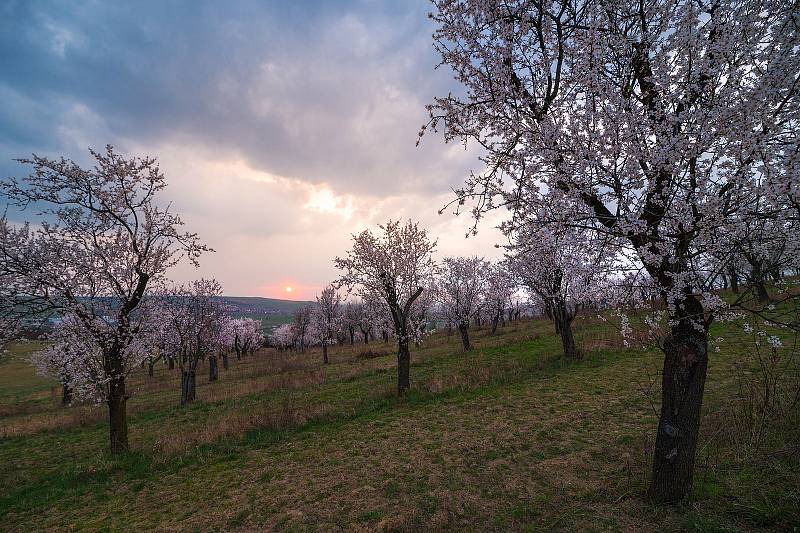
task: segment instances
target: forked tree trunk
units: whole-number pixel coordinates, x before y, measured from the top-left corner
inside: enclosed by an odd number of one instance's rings
[[[350,341],[350,345],[353,346],[355,342],[355,329],[351,327],[350,329],[349,327]]]
[[[362,330],[363,337],[364,339],[364,343],[365,345],[369,344],[369,330],[366,331]]]
[[[216,354],[210,354],[209,357],[209,382],[214,382],[218,380],[218,362]]]
[[[194,370],[186,370],[182,372],[181,387],[181,399],[180,403],[182,406],[191,403],[195,400],[196,384],[196,375]]]
[[[556,331],[561,338],[564,357],[570,359],[575,359],[579,358],[579,353],[576,347],[574,336],[571,323],[574,318],[574,312],[570,313],[564,302],[558,302],[553,305],[551,312],[555,326]]]
[[[405,394],[410,388],[410,356],[409,345],[406,334],[402,334],[399,338],[398,347],[398,395],[401,396]]]
[[[109,384],[109,394],[108,398],[110,438],[111,451],[112,455],[118,455],[129,450],[126,405],[127,397],[124,377],[120,367],[117,371],[112,373],[112,378]]]
[[[704,327],[697,328],[690,317],[694,315],[697,321],[703,318],[703,308],[696,298],[690,296],[682,303],[685,314],[673,328],[664,343],[664,363],[662,379],[662,402],[654,452],[652,478],[648,493],[651,500],[661,503],[679,502],[691,494],[694,464],[708,360],[708,336]]]
[[[471,347],[470,345],[468,329],[468,325],[464,322],[460,322],[458,328],[461,335],[462,343],[464,351],[469,351]]]

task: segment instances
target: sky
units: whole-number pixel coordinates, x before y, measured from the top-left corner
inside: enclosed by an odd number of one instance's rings
[[[427,16],[432,6],[425,1],[178,1],[128,2],[84,1],[64,2],[0,0],[0,177],[25,175],[27,169],[12,160],[32,154],[67,157],[88,165],[88,148],[113,144],[123,155],[156,156],[169,184],[163,198],[216,253],[203,256],[198,270],[186,263],[168,273],[175,281],[214,276],[229,294],[306,300],[339,275],[332,260],[346,253],[352,234],[396,218],[418,220],[438,241],[438,256],[461,255],[497,256],[502,237],[494,227],[500,215],[483,220],[477,237],[464,238],[472,222],[468,215],[437,214],[471,170],[481,171],[477,150],[430,133],[415,147],[418,131],[427,118],[426,103],[459,88],[448,69],[439,67],[431,36],[435,28]]]

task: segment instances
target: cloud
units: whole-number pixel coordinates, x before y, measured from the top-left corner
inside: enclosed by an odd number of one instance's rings
[[[182,4],[162,2],[108,3],[9,2],[0,7],[0,58],[4,65],[0,83],[0,172],[6,175],[22,170],[9,160],[31,152],[69,156],[87,163],[86,147],[114,143],[123,153],[157,155],[170,182],[168,197],[192,228],[219,252],[204,260],[201,274],[182,267],[174,276],[215,275],[230,294],[266,293],[289,283],[302,289],[293,296],[299,299],[334,276],[332,258],[346,249],[350,233],[393,217],[420,218],[439,238],[446,253],[490,253],[497,236],[487,228],[476,240],[462,241],[470,221],[435,214],[477,161],[477,152],[431,137],[415,148],[417,130],[426,119],[424,104],[454,88],[447,72],[434,70],[437,60],[431,46],[427,2],[218,2],[209,0]]]

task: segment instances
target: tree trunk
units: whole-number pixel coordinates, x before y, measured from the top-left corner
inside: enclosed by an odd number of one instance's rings
[[[174,357],[169,357],[168,362],[168,369],[170,370],[174,370],[175,365],[175,361]]]
[[[221,357],[224,369],[227,370],[229,369],[229,360],[228,353],[226,352],[221,352]]]
[[[730,283],[731,291],[737,294],[739,293],[738,276],[735,269],[730,266],[728,270],[728,275]]]
[[[469,351],[471,347],[470,344],[468,330],[468,324],[462,321],[459,325],[459,333],[460,331],[464,351]]]
[[[149,361],[148,364],[148,375],[149,377],[153,377],[154,375],[154,369],[155,361]]]
[[[62,383],[62,405],[67,406],[71,404],[72,400],[72,388],[66,383]]]
[[[325,365],[329,364],[328,351],[328,346],[326,341],[323,341],[323,362]]]
[[[580,359],[580,355],[576,347],[576,346],[570,320],[566,319],[562,323],[560,327],[560,334],[565,358],[574,359]]]
[[[398,395],[402,396],[410,389],[410,356],[408,339],[406,335],[399,336],[398,349]]]
[[[553,304],[550,310],[557,334],[561,337],[563,351],[565,358],[572,359],[579,359],[579,354],[575,342],[571,323],[575,315],[574,311],[571,313],[564,302],[560,301]]]
[[[350,329],[349,327],[350,341],[350,345],[353,346],[355,341],[355,329],[351,327]]]
[[[704,328],[698,329],[691,319],[692,314],[702,320],[703,310],[699,300],[689,295],[683,304],[685,314],[673,328],[664,343],[664,363],[662,379],[662,402],[653,460],[653,473],[648,495],[652,500],[661,503],[678,502],[691,494],[694,463],[708,360],[707,348],[708,336]]]
[[[362,329],[362,333],[364,338],[364,343],[365,345],[369,344],[369,331],[363,331]]]
[[[755,280],[755,286],[756,290],[757,298],[760,303],[768,303],[770,300],[769,294],[766,288],[766,285],[763,276]]]
[[[180,403],[182,406],[191,403],[195,400],[196,384],[196,378],[195,371],[191,370],[186,370],[182,372],[181,389],[181,399]]]
[[[109,394],[108,398],[109,414],[110,442],[112,455],[118,455],[129,450],[126,406],[127,399],[124,375],[120,372],[114,374],[109,384]]]
[[[210,354],[209,357],[209,382],[214,382],[218,380],[218,362],[216,354]]]
[[[495,335],[498,325],[499,319],[499,315],[495,314],[492,321],[491,331],[491,335]]]

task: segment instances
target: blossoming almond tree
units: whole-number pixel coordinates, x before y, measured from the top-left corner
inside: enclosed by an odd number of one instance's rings
[[[411,319],[412,306],[426,288],[431,285],[435,271],[435,265],[432,255],[437,243],[430,240],[426,231],[410,221],[404,224],[391,220],[379,227],[380,231],[377,236],[368,229],[353,237],[353,245],[345,258],[335,258],[335,265],[344,271],[338,283],[351,289],[358,287],[362,291],[379,297],[388,308],[395,337],[398,343],[398,394],[402,395],[410,388],[410,362],[409,341],[417,331]]]
[[[457,257],[446,258],[442,260],[435,290],[437,302],[444,317],[450,323],[456,324],[461,335],[464,352],[470,350],[469,330],[470,324],[483,309],[485,302],[483,297],[487,286],[487,275],[489,271],[489,263],[482,258],[474,256],[469,258]]]
[[[516,288],[514,278],[510,272],[511,267],[508,261],[502,261],[488,265],[487,280],[484,297],[486,304],[486,310],[487,316],[491,323],[491,334],[494,335],[500,322],[505,323],[505,317],[506,309],[509,308],[509,319],[510,321],[513,313],[512,306],[512,298]]]
[[[39,374],[55,378],[62,384],[62,403],[70,404],[74,397],[81,400],[99,403],[107,400],[111,381],[104,372],[105,358],[101,345],[96,340],[95,335],[113,336],[116,322],[108,316],[97,316],[89,326],[74,313],[69,313],[61,317],[50,333],[46,337],[50,344],[45,348],[31,354],[31,360]],[[132,341],[125,346],[122,356],[126,362],[125,368],[126,376],[138,368],[140,364],[149,359],[157,348],[160,332],[161,321],[156,309],[147,301],[139,306],[130,318],[131,324],[136,333]]]
[[[323,349],[323,360],[324,364],[329,364],[328,351],[328,345],[334,341],[336,332],[342,322],[341,309],[341,298],[335,286],[329,285],[322,290],[321,295],[316,298],[316,304],[312,313],[312,319],[314,323],[314,328],[317,332]]]
[[[270,344],[282,350],[294,348],[295,342],[295,333],[293,324],[283,324],[274,329],[270,338]]]
[[[553,219],[546,221],[540,215],[534,220],[529,220],[511,233],[510,262],[525,287],[536,297],[541,299],[545,313],[553,321],[557,335],[561,337],[564,356],[568,358],[580,358],[581,354],[576,345],[572,329],[572,323],[580,307],[596,302],[604,295],[608,277],[614,268],[614,249],[605,238],[603,243],[595,242],[593,232],[571,227],[566,223],[552,224]]]
[[[233,349],[239,361],[244,354],[251,354],[259,347],[263,344],[264,340],[260,322],[250,318],[242,317],[244,318],[229,318],[224,322],[223,343],[226,349]]]
[[[310,304],[301,307],[294,312],[292,325],[293,326],[294,337],[297,344],[297,349],[301,352],[305,352],[307,346],[311,345],[311,339],[313,335],[311,320],[313,310]]]
[[[518,213],[530,213],[555,201],[588,208],[589,216],[569,223],[624,241],[656,283],[668,309],[670,330],[665,339],[661,411],[658,425],[649,495],[661,503],[681,500],[690,493],[708,356],[708,329],[722,300],[705,298],[698,286],[705,282],[693,259],[708,252],[724,261],[733,253],[730,240],[713,238],[717,229],[758,216],[776,216],[776,212],[753,211],[754,199],[764,197],[777,212],[797,203],[798,177],[797,121],[800,102],[800,53],[796,3],[789,0],[747,2],[730,0],[578,1],[514,0],[500,3],[465,0],[434,0],[435,45],[466,91],[438,98],[430,108],[432,128],[443,128],[447,140],[476,141],[485,151],[486,171],[472,175],[458,194],[459,203],[475,199],[473,212],[478,218],[487,210],[504,204]]]
[[[21,209],[34,208],[38,225],[6,226],[0,234],[0,272],[15,280],[15,293],[7,305],[24,306],[32,312],[51,311],[71,318],[82,329],[87,345],[84,356],[99,358],[93,372],[83,372],[73,378],[85,381],[75,388],[98,388],[108,406],[111,451],[115,454],[128,450],[126,403],[129,397],[125,379],[131,368],[141,362],[130,347],[137,343],[141,332],[134,315],[150,290],[161,282],[166,271],[182,258],[187,258],[196,264],[197,257],[207,249],[194,234],[181,231],[182,221],[170,208],[158,205],[158,196],[166,186],[166,180],[154,159],[137,157],[126,159],[108,146],[104,152],[90,151],[96,165],[86,170],[70,160],[34,156],[18,161],[32,167],[32,174],[20,179],[10,178],[0,183],[0,189],[10,203]]]
[[[176,343],[174,350],[178,354],[177,359],[181,372],[181,384],[180,405],[194,402],[196,398],[196,375],[199,362],[208,356],[209,361],[209,376],[212,381],[216,380],[217,365],[216,360],[216,353],[223,341],[223,329],[226,318],[224,305],[219,298],[222,294],[222,286],[215,279],[199,279],[186,284],[170,287],[161,296],[160,303],[165,319],[167,335]]]

